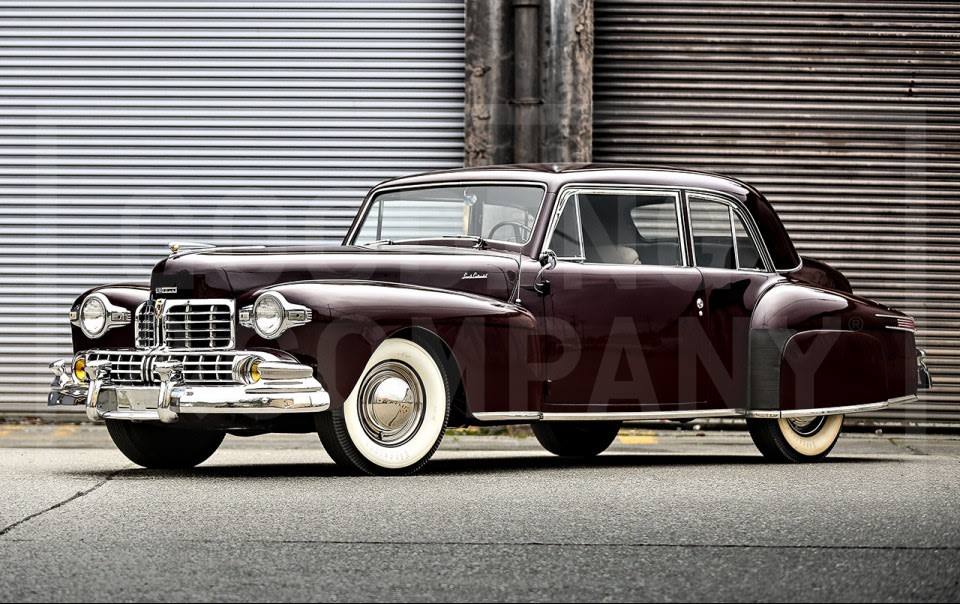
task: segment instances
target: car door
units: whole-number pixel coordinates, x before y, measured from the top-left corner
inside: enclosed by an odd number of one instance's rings
[[[704,304],[702,321],[688,323],[683,338],[682,362],[685,366],[696,365],[697,380],[687,383],[688,388],[696,387],[695,397],[714,409],[743,409],[748,405],[750,325],[753,310],[762,292],[780,277],[769,269],[771,264],[748,215],[734,200],[717,195],[690,192],[686,195],[691,255],[703,279],[701,298]]]
[[[680,384],[684,378],[677,373],[682,321],[697,316],[696,299],[702,283],[701,273],[689,265],[681,225],[682,198],[679,191],[650,189],[568,189],[562,194],[546,246],[558,254],[557,267],[545,274],[550,282],[550,293],[544,298],[548,333],[546,351],[548,387],[544,412],[608,413],[612,412],[673,411],[694,407],[697,401],[680,397]]]

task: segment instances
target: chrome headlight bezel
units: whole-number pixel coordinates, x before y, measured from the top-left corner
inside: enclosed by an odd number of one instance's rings
[[[111,303],[107,297],[100,293],[89,294],[70,314],[71,323],[80,328],[83,334],[90,339],[98,339],[111,329],[130,324],[132,317],[131,311]],[[83,320],[83,313],[86,306],[94,303],[100,304],[104,310],[104,322],[98,331],[89,331]]]
[[[312,320],[312,310],[305,306],[291,303],[278,292],[267,292],[257,297],[253,304],[243,307],[238,313],[240,325],[251,328],[263,339],[276,339],[289,328],[308,323]],[[270,302],[275,302],[281,308],[279,325],[276,329],[269,331],[262,329],[257,320],[257,308]]]

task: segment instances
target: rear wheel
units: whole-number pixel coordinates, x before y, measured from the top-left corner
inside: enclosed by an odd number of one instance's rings
[[[365,474],[411,474],[427,463],[441,442],[449,416],[451,396],[448,378],[434,355],[423,347],[409,340],[394,338],[385,341],[374,353],[367,365],[362,378],[342,406],[317,415],[318,432],[325,449],[337,464],[351,472]]]
[[[542,446],[550,452],[563,457],[578,457],[582,458],[595,456],[607,449],[616,437],[620,428],[621,422],[564,422],[538,422],[531,425],[534,434]]]
[[[772,461],[797,463],[817,461],[826,457],[837,442],[842,427],[843,415],[831,415],[829,416],[813,416],[773,419],[747,418],[747,424],[753,441],[764,457]]]
[[[131,461],[146,468],[155,469],[183,469],[193,467],[208,459],[219,447],[225,436],[225,432],[215,431],[194,431],[159,425],[107,419],[106,424],[109,434],[120,451]]]

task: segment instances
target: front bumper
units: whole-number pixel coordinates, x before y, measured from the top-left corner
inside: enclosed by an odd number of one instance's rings
[[[154,363],[151,368],[159,379],[149,384],[115,383],[111,378],[112,367],[110,361],[94,361],[87,364],[87,381],[81,384],[73,377],[72,360],[58,360],[50,365],[55,375],[47,401],[50,406],[84,406],[89,420],[115,419],[174,423],[183,414],[279,414],[302,412],[320,412],[329,408],[330,397],[313,375],[313,370],[308,366],[258,351],[254,355],[263,359],[259,366],[261,378],[253,384],[233,383],[209,385],[184,383],[182,362],[167,360]]]

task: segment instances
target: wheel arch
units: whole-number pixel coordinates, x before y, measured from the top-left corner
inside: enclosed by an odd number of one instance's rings
[[[453,426],[467,425],[470,415],[468,399],[463,384],[463,374],[459,363],[454,352],[448,343],[436,333],[422,326],[411,326],[402,328],[390,334],[387,339],[400,338],[414,342],[430,352],[445,373],[447,377],[451,392],[451,407],[448,425]]]

